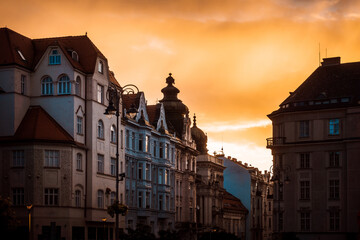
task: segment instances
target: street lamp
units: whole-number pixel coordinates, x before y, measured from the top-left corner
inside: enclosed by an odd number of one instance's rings
[[[129,84],[122,87],[109,86],[107,92],[107,97],[109,101],[109,104],[104,113],[107,117],[111,118],[114,114],[116,117],[116,173],[116,187],[115,204],[119,204],[119,181],[122,181],[124,179],[125,173],[120,173],[121,177],[119,180],[119,118],[121,110],[120,105],[122,98],[124,94],[134,94],[140,91],[138,89],[135,85]],[[116,211],[115,228],[115,239],[118,240],[119,238],[119,230],[118,232],[119,224],[119,213],[120,212]],[[130,118],[134,118],[137,112],[134,105],[128,111]]]

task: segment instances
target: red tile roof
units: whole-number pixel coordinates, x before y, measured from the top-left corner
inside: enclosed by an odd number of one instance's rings
[[[147,107],[146,108],[149,119],[149,121],[152,125],[156,127],[157,120],[159,119],[160,113],[160,104],[156,104],[158,105],[147,105]]]
[[[118,81],[116,80],[115,75],[113,71],[109,71],[109,78],[110,82],[119,87],[121,87]]]
[[[139,106],[139,102],[141,94],[139,91],[137,94],[123,94],[122,98],[123,108],[127,109],[131,108],[132,104],[134,104],[137,109]]]
[[[73,36],[37,39],[32,40],[8,28],[0,28],[0,65],[10,65],[14,64],[33,70],[44,54],[48,47],[53,46],[58,46],[64,54],[73,67],[85,73],[93,73],[95,69],[97,56],[101,58],[105,61],[108,61],[105,57],[86,35],[80,36]],[[76,51],[79,57],[78,62],[73,59],[71,55],[71,51]],[[24,61],[19,54],[17,50],[20,50],[26,60]]]
[[[14,140],[39,140],[52,141],[71,142],[75,142],[71,135],[58,124],[44,109],[39,106],[30,106],[28,110],[18,128],[14,136]]]
[[[224,210],[232,211],[236,210],[237,211],[242,211],[248,213],[248,211],[244,205],[242,204],[241,200],[237,198],[228,192],[226,190],[224,193],[223,202]]]

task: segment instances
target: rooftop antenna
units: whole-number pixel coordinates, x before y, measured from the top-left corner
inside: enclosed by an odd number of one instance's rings
[[[319,67],[321,64],[321,58],[320,45],[320,41],[319,43]]]
[[[327,47],[325,50],[325,58],[327,58]]]

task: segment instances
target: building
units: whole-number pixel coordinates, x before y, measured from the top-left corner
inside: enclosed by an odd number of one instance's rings
[[[273,206],[272,201],[273,184],[270,180],[270,173],[266,171],[263,173],[256,168],[230,157],[226,158],[223,154],[219,154],[218,157],[224,161],[224,165],[226,168],[224,171],[224,189],[231,194],[240,200],[249,211],[249,213],[246,217],[246,229],[245,238],[253,240],[263,240],[272,238],[272,210]]]
[[[124,117],[125,131],[125,157],[126,161],[125,165],[126,173],[126,204],[130,207],[126,216],[127,228],[135,229],[138,224],[142,224],[150,226],[153,234],[157,234],[160,230],[173,230],[175,225],[175,144],[178,140],[170,134],[166,121],[165,111],[162,102],[155,105],[147,105],[143,91],[136,94],[123,95],[123,100],[124,114],[133,106],[137,109],[138,113],[133,119],[129,117]]]
[[[356,239],[359,230],[358,219],[360,208],[360,188],[357,183],[360,179],[360,128],[359,123],[360,117],[359,96],[360,84],[360,62],[340,64],[340,57],[322,59],[322,64],[286,99],[280,104],[280,108],[268,115],[273,125],[273,136],[267,140],[267,145],[272,151],[274,166],[275,193],[274,204],[274,230],[278,237],[296,237],[300,239]]]
[[[0,28],[0,112],[1,116],[0,121],[0,194],[11,198],[17,215],[24,229],[28,227],[28,214],[31,214],[31,239],[46,238],[50,236],[67,239],[93,239],[97,237],[106,238],[114,235],[114,219],[107,214],[107,207],[115,199],[115,181],[113,160],[116,152],[116,132],[123,132],[123,129],[115,129],[115,119],[107,119],[103,113],[108,104],[105,94],[109,84],[120,87],[113,74],[109,71],[107,59],[86,35],[40,39],[30,39],[7,28]],[[120,148],[120,159],[124,159],[125,152]],[[120,193],[124,194],[124,184],[120,183]],[[119,226],[124,227],[124,217]],[[16,232],[27,234],[25,230]]]

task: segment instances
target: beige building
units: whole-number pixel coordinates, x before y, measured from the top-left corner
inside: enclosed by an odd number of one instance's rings
[[[340,64],[340,57],[324,59],[322,63],[285,101],[280,104],[280,108],[268,115],[273,124],[273,137],[267,140],[267,147],[272,150],[274,165],[275,194],[274,203],[274,232],[279,238],[294,237],[301,239],[356,239],[359,231],[358,218],[360,210],[360,164],[359,160],[360,156],[360,97],[359,93],[360,87],[360,62]]]
[[[24,230],[16,232],[27,235],[28,213],[31,213],[31,239],[55,237],[59,239],[93,239],[97,236],[103,238],[114,236],[114,219],[107,214],[107,207],[115,198],[115,169],[114,162],[116,150],[116,132],[124,131],[115,127],[116,119],[107,119],[103,113],[107,105],[106,91],[109,84],[120,87],[109,69],[107,60],[86,35],[80,36],[49,38],[32,40],[7,28],[0,28],[0,112],[1,116],[0,121],[0,194],[11,198],[17,215]],[[121,166],[123,166],[124,152],[122,146],[120,152]],[[120,183],[120,201],[124,193],[124,184]],[[124,218],[120,218],[121,222],[120,226],[124,227]],[[32,208],[27,213],[27,206]]]

